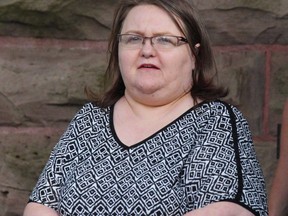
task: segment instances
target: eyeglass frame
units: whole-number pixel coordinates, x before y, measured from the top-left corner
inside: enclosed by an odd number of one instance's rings
[[[118,42],[121,43],[121,37],[127,35],[135,36],[140,38],[142,39],[141,43],[141,47],[139,42],[139,47],[135,48],[137,47],[133,48],[135,49],[139,48],[138,49],[142,48],[145,43],[145,42],[148,38],[150,41],[150,43],[155,49],[153,39],[160,37],[172,37],[177,39],[177,42],[175,46],[173,43],[173,47],[178,47],[184,44],[185,44],[189,43],[187,39],[185,37],[172,35],[158,35],[150,37],[144,36],[137,34],[131,34],[127,33],[125,34],[118,34],[117,37]],[[130,49],[133,49],[131,46]],[[166,49],[170,49],[168,48],[163,48]],[[156,47],[157,49],[157,44]]]

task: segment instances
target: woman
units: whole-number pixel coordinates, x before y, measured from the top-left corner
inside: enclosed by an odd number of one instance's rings
[[[287,161],[288,155],[288,100],[287,98],[284,108],[282,118],[281,130],[280,149],[280,156],[272,186],[270,195],[269,200],[269,208],[270,216],[287,216],[288,214],[288,186],[287,182],[288,174],[288,159]]]
[[[109,46],[111,54],[107,72],[110,78],[111,88],[94,104],[90,103],[85,105],[74,118],[68,129],[54,149],[32,193],[24,215],[53,215],[185,215],[189,216],[206,215],[267,215],[265,187],[261,170],[256,158],[246,120],[236,108],[215,100],[226,95],[226,91],[215,85],[214,63],[208,38],[193,8],[188,0],[127,0],[121,2],[116,12]]]

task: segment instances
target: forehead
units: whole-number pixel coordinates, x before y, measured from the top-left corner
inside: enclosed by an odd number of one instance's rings
[[[176,17],[175,20],[171,17],[172,15],[167,12],[163,9],[155,5],[145,4],[143,5],[139,5],[132,8],[128,13],[125,19],[124,20],[122,28],[122,33],[125,32],[137,32],[137,31],[145,33],[162,32],[172,33],[176,34],[176,33],[180,35],[181,31],[178,26],[175,22],[176,19],[179,22]]]

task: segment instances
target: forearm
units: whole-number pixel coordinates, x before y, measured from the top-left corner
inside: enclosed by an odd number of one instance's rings
[[[218,216],[253,216],[253,214],[251,212],[239,205],[231,202],[226,202],[222,201],[222,202],[213,203],[206,206],[202,208],[194,210],[185,214],[184,216],[205,216],[209,215]]]
[[[287,202],[288,198],[288,194],[287,173],[287,169],[288,165],[286,161],[279,161],[278,167],[277,167],[275,175],[273,182],[269,199],[269,215],[272,216],[280,216],[284,215],[286,216],[288,211],[288,204]]]
[[[28,203],[24,211],[24,212],[23,216],[54,216],[58,216],[58,213],[54,210],[53,209],[37,203]]]

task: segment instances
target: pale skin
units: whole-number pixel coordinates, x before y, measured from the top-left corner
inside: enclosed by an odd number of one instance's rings
[[[126,146],[131,146],[143,140],[162,128],[196,104],[189,91],[191,87],[192,79],[192,71],[195,66],[195,59],[187,43],[168,51],[157,51],[147,39],[142,48],[133,50],[124,49],[119,44],[119,65],[122,77],[126,87],[125,94],[115,105],[114,114],[114,126],[118,137]],[[128,14],[123,24],[121,34],[128,33],[139,34],[148,37],[163,34],[179,36],[184,36],[177,26],[166,12],[159,8],[153,5],[141,5],[133,8]],[[185,216],[206,216],[210,215],[217,216],[253,216],[251,212],[239,205],[229,202],[217,202],[192,211],[185,214]],[[55,216],[58,214],[49,208],[39,204],[29,203],[26,208],[24,216],[44,215]]]
[[[233,203],[227,202],[220,202],[212,204],[211,204],[203,208],[195,210],[184,215],[187,216],[227,216],[243,216],[254,215],[249,212],[249,211],[238,205]],[[40,204],[33,203],[29,203],[26,207],[25,211],[23,216],[40,216],[38,215],[45,216],[59,216],[57,212],[51,208],[44,206]],[[224,210],[225,212],[222,211]]]
[[[288,159],[287,161],[288,155],[288,99],[287,99],[285,104],[283,113],[282,118],[282,122],[280,144],[280,156],[272,185],[272,186],[269,199],[269,215],[272,216],[286,216],[288,211],[288,185],[287,181],[288,175],[287,169],[288,171]]]
[[[58,213],[56,211],[49,207],[47,207],[41,204],[35,203],[28,203],[24,211],[24,212],[23,216],[40,216],[38,215],[45,216],[58,216]]]

